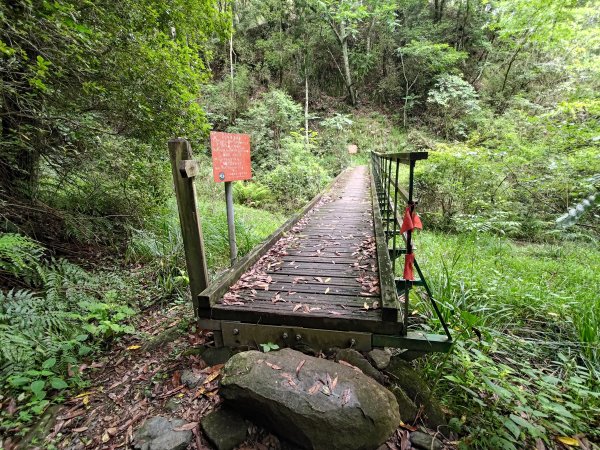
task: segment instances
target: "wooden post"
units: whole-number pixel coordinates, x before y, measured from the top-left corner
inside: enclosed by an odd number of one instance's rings
[[[194,177],[197,173],[197,166],[193,165],[191,146],[186,139],[171,139],[168,144],[174,183],[186,260],[186,263],[195,315],[198,315],[198,296],[208,285],[208,275],[200,219],[197,212],[195,187],[193,181]]]

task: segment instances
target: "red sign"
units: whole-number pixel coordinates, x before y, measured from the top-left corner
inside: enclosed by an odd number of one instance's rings
[[[213,167],[214,182],[226,182],[240,180],[252,179],[250,152],[250,136],[245,134],[239,134],[219,132],[210,132]]]

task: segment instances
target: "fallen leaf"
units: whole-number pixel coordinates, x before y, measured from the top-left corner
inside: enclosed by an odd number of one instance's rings
[[[559,436],[558,438],[557,436],[557,440],[566,445],[571,446],[579,446],[579,442],[577,439],[569,437],[563,436]]]
[[[364,302],[363,308],[366,310],[369,310],[369,306],[367,302]]]
[[[218,370],[207,376],[208,377],[204,380],[203,385],[204,385],[208,384],[217,378],[220,374],[220,370]]]
[[[407,431],[401,431],[400,433],[399,431],[400,437],[400,449],[403,450],[408,450],[412,448],[411,443],[409,437],[409,432]]]
[[[299,377],[299,373],[301,369],[305,363],[305,360],[301,360],[296,369],[296,376]]]
[[[299,309],[302,308],[303,305],[302,304],[298,304],[294,306],[293,311],[294,312],[295,312]]]
[[[348,387],[347,389],[345,389],[342,395],[342,401],[341,399],[342,405],[343,405],[347,404],[350,398],[351,391]]]
[[[333,392],[335,389],[337,385],[338,380],[338,376],[336,374],[336,376],[331,383],[331,391]]]
[[[399,426],[410,431],[417,431],[418,429],[419,428],[403,423],[405,422],[401,421],[400,422]]]
[[[327,278],[323,281],[326,283],[330,282],[331,280],[331,278]]]
[[[298,385],[297,384],[295,380],[293,379],[291,374],[285,372],[280,375],[287,380],[289,385],[294,386]]]
[[[89,427],[82,427],[78,428],[75,428],[70,431],[77,433],[82,432],[83,432],[89,429]]]
[[[188,423],[181,426],[173,429],[173,431],[187,431],[192,430],[196,428],[198,424],[195,422],[190,422],[192,423]]]
[[[308,394],[310,395],[314,395],[317,391],[318,392],[322,384],[318,381],[313,384],[313,386],[308,390]]]
[[[132,345],[126,348],[128,350],[135,350],[141,348],[141,345]]]
[[[108,435],[112,436],[116,435],[118,431],[117,428],[113,427],[106,429],[106,431],[110,434]]]
[[[7,412],[9,416],[12,416],[17,410],[16,400],[15,399],[11,397],[11,398],[7,407]]]
[[[179,387],[181,384],[181,374],[179,371],[175,371],[172,378],[172,382],[174,387]]]
[[[110,440],[110,436],[109,436],[108,432],[104,431],[106,432],[102,435],[101,440],[104,443],[108,442]]]
[[[339,360],[338,363],[344,365],[353,369],[357,371],[358,372],[363,373],[362,370],[355,366],[351,364],[346,361],[342,360]]]
[[[323,279],[320,277],[314,277],[314,279],[320,283],[323,283]]]
[[[328,289],[327,287],[324,293],[327,294],[328,294],[328,293],[330,290],[329,286]]]
[[[266,361],[265,364],[270,367],[274,370],[279,370],[283,369],[279,366]]]
[[[324,385],[323,385],[321,389],[322,393],[328,396],[331,395],[331,392],[328,386]]]

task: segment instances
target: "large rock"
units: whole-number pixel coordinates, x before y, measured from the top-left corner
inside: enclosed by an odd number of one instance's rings
[[[219,450],[232,450],[245,440],[248,426],[244,419],[232,411],[225,408],[221,408],[212,412],[202,419],[201,425],[204,432],[213,445]]]
[[[180,431],[175,431],[175,429],[187,424],[184,420],[178,419],[171,419],[160,416],[155,416],[145,421],[143,425],[134,433],[134,448],[142,450],[185,450],[192,440],[193,436],[192,432],[188,430]]]
[[[263,425],[284,438],[305,449],[358,449],[373,450],[383,443],[398,426],[400,419],[397,402],[393,394],[369,377],[350,367],[327,360],[315,358],[290,349],[265,354],[255,351],[243,352],[232,357],[223,369],[220,394],[231,407],[250,416],[252,420]]]

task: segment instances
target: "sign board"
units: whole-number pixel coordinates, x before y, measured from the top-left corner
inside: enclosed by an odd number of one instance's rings
[[[351,154],[356,154],[358,153],[358,149],[357,145],[353,144],[349,144],[351,145],[348,145],[348,153]]]
[[[246,180],[252,178],[250,152],[250,136],[246,134],[239,134],[219,132],[211,132],[210,136],[213,166],[213,176],[215,182],[227,182],[239,180]]]

